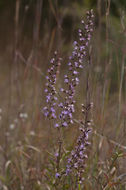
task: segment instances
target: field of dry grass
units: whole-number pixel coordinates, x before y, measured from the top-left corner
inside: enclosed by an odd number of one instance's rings
[[[82,185],[76,186],[73,176],[68,176],[67,179],[55,179],[56,167],[55,153],[58,148],[59,132],[53,126],[53,122],[44,117],[42,110],[45,105],[45,95],[44,91],[45,87],[47,71],[50,65],[50,60],[57,47],[60,52],[60,56],[64,58],[60,68],[60,73],[57,77],[57,89],[63,87],[63,76],[67,73],[67,68],[66,64],[68,61],[67,57],[71,54],[73,48],[72,43],[77,37],[77,30],[80,26],[81,19],[80,15],[84,16],[86,11],[82,14],[82,9],[81,7],[77,18],[74,18],[75,22],[71,31],[70,41],[64,37],[65,32],[63,28],[60,30],[58,24],[52,28],[48,24],[44,29],[43,36],[40,35],[40,39],[36,39],[35,43],[39,43],[38,47],[34,46],[32,48],[30,39],[20,41],[20,45],[18,48],[18,39],[15,40],[15,44],[7,44],[5,50],[0,52],[0,132],[0,190],[76,190],[126,190],[126,31],[126,17],[125,12],[121,11],[120,18],[115,19],[109,10],[109,3],[106,9],[106,14],[100,16],[99,9],[94,10],[95,14],[95,22],[93,36],[89,49],[91,52],[91,65],[89,69],[86,65],[80,75],[80,83],[77,87],[75,96],[76,102],[76,113],[73,118],[82,119],[81,113],[81,103],[85,103],[87,94],[86,85],[88,74],[90,71],[90,100],[94,105],[92,110],[90,116],[93,121],[92,126],[92,133],[89,138],[91,143],[88,148],[86,164],[84,175],[85,180]],[[62,130],[62,134],[64,139],[63,144],[63,155],[61,166],[64,169],[66,162],[65,156],[74,148],[79,134],[79,125],[76,121],[71,127]],[[20,31],[15,27],[15,34]],[[88,58],[84,64],[88,64]]]

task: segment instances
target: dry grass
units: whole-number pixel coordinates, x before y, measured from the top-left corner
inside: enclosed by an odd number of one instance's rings
[[[18,57],[17,66],[14,65],[12,53],[12,48],[6,51],[0,58],[0,89],[1,93],[0,100],[0,184],[0,190],[52,190],[57,188],[50,186],[49,181],[53,180],[53,164],[51,160],[57,148],[58,135],[50,122],[45,119],[41,111],[45,99],[43,91],[45,82],[45,77],[48,66],[48,61],[53,48],[55,45],[54,34],[52,30],[52,36],[48,42],[48,47],[44,47],[40,48],[37,57],[37,63],[36,65],[33,58],[32,51],[27,61],[23,56],[19,50]],[[123,16],[113,27],[112,23],[116,22],[109,13],[109,7],[106,8],[106,17],[101,17],[95,31],[92,44],[93,51],[92,56],[91,77],[91,98],[94,103],[94,107],[92,112],[93,124],[93,132],[91,138],[91,145],[89,149],[89,156],[85,173],[85,190],[126,190],[126,184],[126,125],[126,74],[125,39],[124,24]],[[73,146],[78,135],[77,124],[71,129],[64,131],[65,141],[69,150]],[[78,111],[80,110],[80,102],[85,98],[85,94],[83,88],[86,77],[86,69],[81,75],[81,82],[76,98],[79,102],[76,106]],[[59,77],[58,87],[62,86],[62,80],[61,76],[66,72],[66,67],[64,62],[61,68],[61,74]],[[74,187],[61,184],[58,189],[64,189],[75,190]],[[65,45],[62,54],[66,54]],[[120,26],[116,30],[116,24]],[[71,53],[67,51],[68,56]],[[47,175],[47,170],[50,175]],[[70,183],[68,178],[68,184]]]

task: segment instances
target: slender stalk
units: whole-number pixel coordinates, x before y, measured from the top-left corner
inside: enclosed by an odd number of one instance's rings
[[[16,85],[17,93],[18,103],[20,99],[20,95],[19,82],[19,67],[18,60],[18,56],[17,52],[19,47],[19,18],[20,4],[20,0],[16,0],[15,16],[15,37],[14,52],[14,59],[15,73],[15,77]]]
[[[60,161],[62,153],[62,147],[63,141],[61,132],[61,128],[58,128],[59,139],[58,140],[58,152],[57,163],[56,168],[58,173],[59,171],[60,165]]]

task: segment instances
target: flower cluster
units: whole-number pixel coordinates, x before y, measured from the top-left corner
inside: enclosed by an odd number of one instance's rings
[[[89,114],[89,112],[93,105],[94,104],[90,103],[86,106],[85,107],[82,103],[82,112],[84,120],[85,121],[80,121],[81,128],[79,129],[80,131],[80,135],[77,140],[77,144],[74,149],[71,153],[70,157],[68,158],[68,162],[66,168],[66,175],[69,175],[73,170],[77,170],[76,171],[75,173],[79,183],[83,183],[81,182],[85,179],[82,177],[85,170],[86,163],[85,165],[86,158],[88,158],[87,153],[87,146],[90,144],[88,140],[89,138],[89,133],[90,133],[92,129],[90,128],[89,127],[91,123],[91,120],[88,120]]]
[[[77,145],[73,151],[72,150],[71,155],[69,159],[68,160],[67,168],[66,171],[66,175],[70,175],[68,174],[70,173],[74,170],[76,170],[76,172],[75,172],[78,179],[78,182],[81,183],[84,179],[82,177],[83,172],[84,174],[85,164],[85,160],[87,157],[87,152],[86,154],[87,148],[87,147],[90,143],[88,141],[89,131],[90,133],[91,129],[86,129],[86,130],[82,128],[80,128],[81,132],[81,134],[78,138],[77,141]]]
[[[51,62],[51,66],[48,70],[48,75],[46,77],[47,81],[45,90],[46,96],[46,100],[47,106],[43,108],[44,115],[49,118],[51,119],[55,119],[57,118],[56,113],[57,97],[57,95],[55,87],[56,81],[57,79],[58,69],[61,63],[61,58],[59,58],[57,52],[54,53],[54,58],[51,59],[50,64]]]
[[[57,93],[55,87],[57,77],[58,67],[61,61],[61,57],[59,59],[56,51],[53,59],[51,59],[51,67],[48,71],[48,75],[46,78],[47,80],[45,92],[46,94],[46,100],[47,106],[43,108],[44,115],[49,118],[55,120],[55,127],[57,128],[61,126],[66,127],[73,123],[76,120],[73,118],[73,114],[75,111],[75,101],[74,97],[75,97],[76,88],[79,83],[79,77],[81,69],[83,69],[84,65],[84,60],[88,53],[88,48],[91,38],[93,30],[93,21],[94,17],[93,10],[87,12],[86,23],[83,19],[81,22],[82,24],[82,28],[78,30],[78,41],[74,41],[73,45],[74,47],[72,54],[69,58],[68,65],[68,73],[64,75],[64,88],[61,88],[59,94],[61,98],[57,97]],[[77,140],[75,148],[71,152],[70,157],[68,157],[66,169],[64,174],[68,175],[73,172],[77,178],[79,183],[82,183],[83,179],[83,175],[85,168],[85,162],[87,157],[87,146],[90,144],[88,139],[89,137],[89,133],[91,132],[91,128],[89,128],[91,121],[87,118],[89,118],[89,111],[92,106],[92,103],[89,103],[87,99],[86,106],[82,105],[83,120],[79,121],[80,129],[80,134]],[[61,176],[58,169],[55,175],[56,178],[60,178]],[[60,154],[56,153],[56,157],[60,160]],[[61,152],[61,145],[59,145],[59,149]]]
[[[83,61],[87,53],[89,43],[91,39],[91,37],[93,30],[93,20],[94,16],[93,14],[93,10],[89,11],[87,11],[87,21],[85,24],[83,20],[82,21],[83,29],[79,29],[78,32],[79,38],[79,42],[75,41],[74,42],[74,49],[72,53],[72,56],[69,57],[69,61],[68,64],[69,70],[68,74],[64,76],[64,83],[66,84],[64,89],[62,88],[60,89],[61,93],[65,96],[65,100],[61,103],[59,105],[60,109],[61,107],[61,112],[59,116],[62,126],[66,127],[71,123],[73,123],[73,113],[75,110],[74,108],[75,102],[74,98],[76,86],[79,84],[79,77],[80,69],[84,68],[83,67]]]

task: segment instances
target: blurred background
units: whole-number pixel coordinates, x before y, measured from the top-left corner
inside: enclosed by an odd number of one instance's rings
[[[44,92],[45,78],[50,59],[53,55],[53,51],[57,50],[63,59],[61,67],[61,73],[58,79],[58,86],[61,87],[63,82],[63,75],[67,70],[67,66],[68,57],[71,53],[73,47],[72,42],[77,39],[77,31],[80,26],[81,20],[86,14],[87,10],[93,9],[95,16],[95,27],[91,44],[91,57],[90,82],[91,100],[94,104],[92,116],[94,121],[93,128],[99,135],[93,134],[92,141],[92,145],[89,162],[88,172],[91,176],[97,176],[103,168],[106,172],[111,159],[116,152],[124,156],[117,156],[116,160],[112,166],[114,172],[113,176],[116,177],[126,171],[125,153],[126,137],[126,0],[30,0],[0,0],[0,94],[0,174],[0,189],[11,189],[15,190],[28,188],[39,187],[39,183],[44,184],[42,190],[46,189],[42,177],[48,162],[48,154],[47,150],[53,151],[56,140],[55,135],[55,131],[51,130],[49,121],[45,119],[41,111],[45,101]],[[78,112],[85,97],[85,92],[86,68],[80,75],[81,81],[76,94],[77,103],[76,108]],[[67,131],[65,136],[68,147],[74,143],[77,136],[77,128],[76,127]],[[96,186],[96,179],[92,178],[94,186],[87,185],[87,189],[96,189],[100,188],[98,181]],[[125,188],[123,184],[122,189]]]

